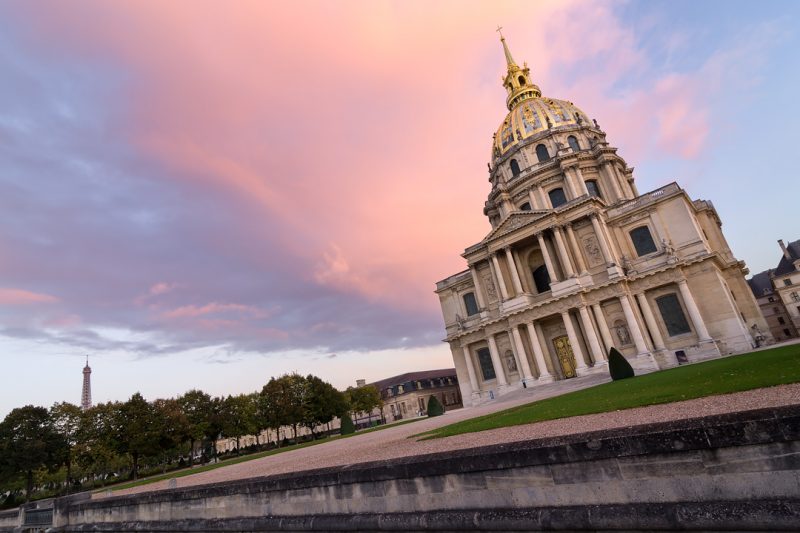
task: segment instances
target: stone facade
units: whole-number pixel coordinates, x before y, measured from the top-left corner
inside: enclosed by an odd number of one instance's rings
[[[755,346],[751,331],[753,325],[765,333],[769,329],[745,280],[745,264],[734,257],[721,230],[721,220],[710,201],[692,199],[674,182],[642,195],[637,191],[632,169],[609,143],[601,127],[571,102],[542,97],[539,88],[532,83],[527,66],[520,68],[502,40],[509,72],[504,79],[509,112],[494,137],[489,174],[491,189],[483,210],[493,228],[487,236],[463,252],[468,268],[437,283],[447,335],[465,402],[475,404],[514,389],[606,370],[606,355],[612,346],[620,350],[639,373],[749,350]]]
[[[389,378],[372,383],[379,391],[384,404],[383,415],[387,422],[424,415],[431,397],[435,395],[446,411],[463,407],[457,374],[454,368],[413,372]]]
[[[776,269],[771,269],[755,275],[747,281],[757,301],[761,312],[768,325],[770,335],[777,342],[785,341],[798,337],[797,320],[793,318],[789,311],[794,303],[796,315],[800,312],[797,308],[800,304],[792,295],[797,292],[800,287],[796,287],[798,282],[792,280],[792,271],[788,270],[782,275],[777,276],[782,290],[775,286]],[[800,250],[800,240],[790,244],[790,248],[796,246]],[[753,331],[754,337],[757,341],[761,332]],[[784,284],[786,279],[790,281],[791,285]],[[783,298],[788,298],[788,308]]]

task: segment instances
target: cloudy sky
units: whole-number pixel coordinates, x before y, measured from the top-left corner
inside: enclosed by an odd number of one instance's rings
[[[0,417],[16,406],[80,400],[82,358],[90,356],[95,402],[127,398],[138,390],[150,399],[175,395],[196,386],[217,395],[258,390],[271,376],[294,370],[321,375],[340,387],[410,370],[451,366],[433,283],[465,267],[459,254],[489,231],[481,209],[489,188],[486,171],[492,133],[504,117],[503,58],[495,27],[501,24],[516,60],[527,61],[544,95],[571,100],[597,120],[632,167],[642,193],[677,180],[692,196],[714,201],[733,251],[755,272],[775,266],[780,255],[775,239],[800,239],[797,207],[800,179],[793,165],[800,84],[800,3],[772,1],[757,9],[750,2],[451,2],[75,1],[12,0],[0,6]]]

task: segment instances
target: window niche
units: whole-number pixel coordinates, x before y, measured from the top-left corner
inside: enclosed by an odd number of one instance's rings
[[[520,206],[520,210],[523,211],[531,211],[531,206],[529,202],[525,202]]]
[[[639,257],[656,252],[657,248],[651,234],[650,230],[648,226],[641,226],[636,228],[635,228],[629,232],[630,237],[636,252]]]
[[[536,152],[537,158],[539,162],[544,162],[549,160],[550,156],[546,146],[544,144],[540,144],[536,146]]]
[[[580,146],[576,137],[572,135],[570,135],[567,140],[570,147],[573,152],[576,152],[581,150]]]
[[[492,362],[490,352],[488,348],[482,348],[476,351],[479,364],[484,381],[496,379],[495,371]]]
[[[466,293],[462,296],[466,310],[467,316],[471,316],[475,315],[479,313],[479,309],[476,300],[474,292]]]
[[[561,188],[556,188],[548,192],[552,207],[555,208],[566,203],[567,199],[564,190]]]
[[[659,297],[655,299],[657,305],[667,330],[667,332],[670,337],[691,333],[691,329],[686,318],[676,293],[671,293]]]
[[[512,177],[516,177],[520,175],[521,171],[519,164],[516,159],[511,159],[510,162],[510,168],[512,175]]]
[[[532,276],[537,293],[540,294],[551,290],[551,280],[548,272],[547,271],[546,265],[541,265],[536,268],[532,270]]]
[[[601,194],[597,180],[587,180],[585,183],[589,195],[593,197],[602,198],[602,194]]]

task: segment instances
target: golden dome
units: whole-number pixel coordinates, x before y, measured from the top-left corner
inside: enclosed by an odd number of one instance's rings
[[[508,94],[506,102],[509,112],[495,134],[492,150],[492,159],[500,157],[522,141],[552,128],[567,126],[579,126],[588,120],[586,114],[571,102],[543,97],[539,88],[532,80],[527,64],[519,67],[512,56],[501,32],[501,41],[507,66],[507,73],[503,78],[503,85]]]
[[[544,97],[532,97],[521,101],[508,113],[495,134],[493,146],[493,158],[500,157],[522,141],[552,128],[567,126],[578,126],[587,123],[588,119],[586,114],[571,102]]]

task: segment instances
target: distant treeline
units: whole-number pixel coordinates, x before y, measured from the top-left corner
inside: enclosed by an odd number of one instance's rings
[[[215,442],[221,438],[236,438],[238,454],[240,438],[248,434],[257,436],[266,430],[274,430],[278,436],[282,427],[296,440],[299,427],[307,428],[313,438],[319,437],[324,425],[349,413],[370,411],[383,405],[378,390],[371,386],[351,388],[341,393],[330,384],[313,375],[303,376],[293,373],[270,379],[260,392],[215,398],[200,390],[191,390],[179,397],[148,402],[138,392],[125,402],[111,402],[97,405],[85,411],[70,403],[56,403],[49,409],[29,405],[12,410],[0,424],[0,506],[14,506],[24,488],[26,501],[37,491],[45,495],[63,494],[112,479],[136,479],[144,468],[149,472],[193,465],[196,453],[204,461],[216,458]],[[257,442],[257,446],[281,446],[277,437],[274,443]]]

